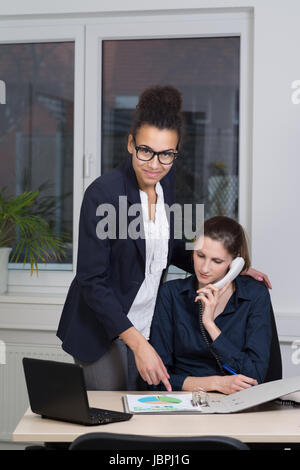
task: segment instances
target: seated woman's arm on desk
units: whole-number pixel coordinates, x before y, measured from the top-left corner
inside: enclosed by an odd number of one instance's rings
[[[237,375],[221,375],[216,368],[214,373],[208,367],[205,375],[205,359],[211,363],[212,357],[207,350],[207,358],[203,357],[203,343],[201,348],[200,343],[202,339],[200,334],[198,320],[195,309],[187,307],[186,312],[178,303],[176,288],[181,286],[172,281],[161,286],[152,323],[150,342],[161,357],[169,372],[173,390],[193,391],[197,386],[209,391],[217,391],[228,394],[244,389],[263,381],[268,366],[271,335],[270,316],[269,312],[271,306],[268,290],[263,286],[259,286],[259,295],[254,299],[244,300],[244,302],[251,302],[247,315],[242,311],[233,312],[242,318],[242,323],[239,329],[239,322],[231,325],[236,332],[235,336],[222,332],[213,319],[214,307],[208,308],[209,300],[203,314],[203,323],[212,341],[211,346],[218,355],[221,361],[237,371]],[[190,373],[197,370],[197,360],[202,374]],[[164,390],[163,385],[159,389]]]

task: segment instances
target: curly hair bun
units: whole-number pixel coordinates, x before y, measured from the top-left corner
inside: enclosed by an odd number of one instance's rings
[[[182,99],[182,95],[177,89],[172,86],[161,86],[157,85],[146,89],[141,93],[137,107],[131,131],[134,136],[138,130],[142,125],[147,124],[154,126],[160,129],[169,129],[176,130],[180,141],[182,136],[183,118],[181,113]]]
[[[178,114],[181,110],[182,102],[182,97],[180,92],[175,88],[171,86],[156,86],[146,89],[141,95],[137,107],[140,111],[145,110],[149,111],[152,107],[157,114],[161,110],[167,111],[170,113]]]

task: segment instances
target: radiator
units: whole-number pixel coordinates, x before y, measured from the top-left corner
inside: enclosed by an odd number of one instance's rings
[[[10,343],[5,345],[5,360],[3,360],[3,347],[2,350],[2,360],[0,363],[0,441],[10,441],[12,437],[13,432],[24,413],[29,406],[28,396],[23,369],[22,358],[27,357],[52,360],[63,362],[73,362],[73,359],[68,355],[58,346],[54,346],[23,344],[16,344]]]

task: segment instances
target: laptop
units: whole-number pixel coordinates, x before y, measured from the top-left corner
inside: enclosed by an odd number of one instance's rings
[[[23,358],[23,365],[31,410],[35,413],[39,414],[44,418],[52,419],[86,425],[98,425],[129,420],[133,415],[128,413],[89,407],[88,398],[85,385],[83,369],[80,365],[53,361],[29,358]]]

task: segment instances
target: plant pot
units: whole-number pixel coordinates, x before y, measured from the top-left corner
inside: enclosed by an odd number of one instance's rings
[[[5,247],[0,247],[0,295],[3,294],[7,292],[8,276],[8,262],[10,253],[12,249],[13,248]]]

